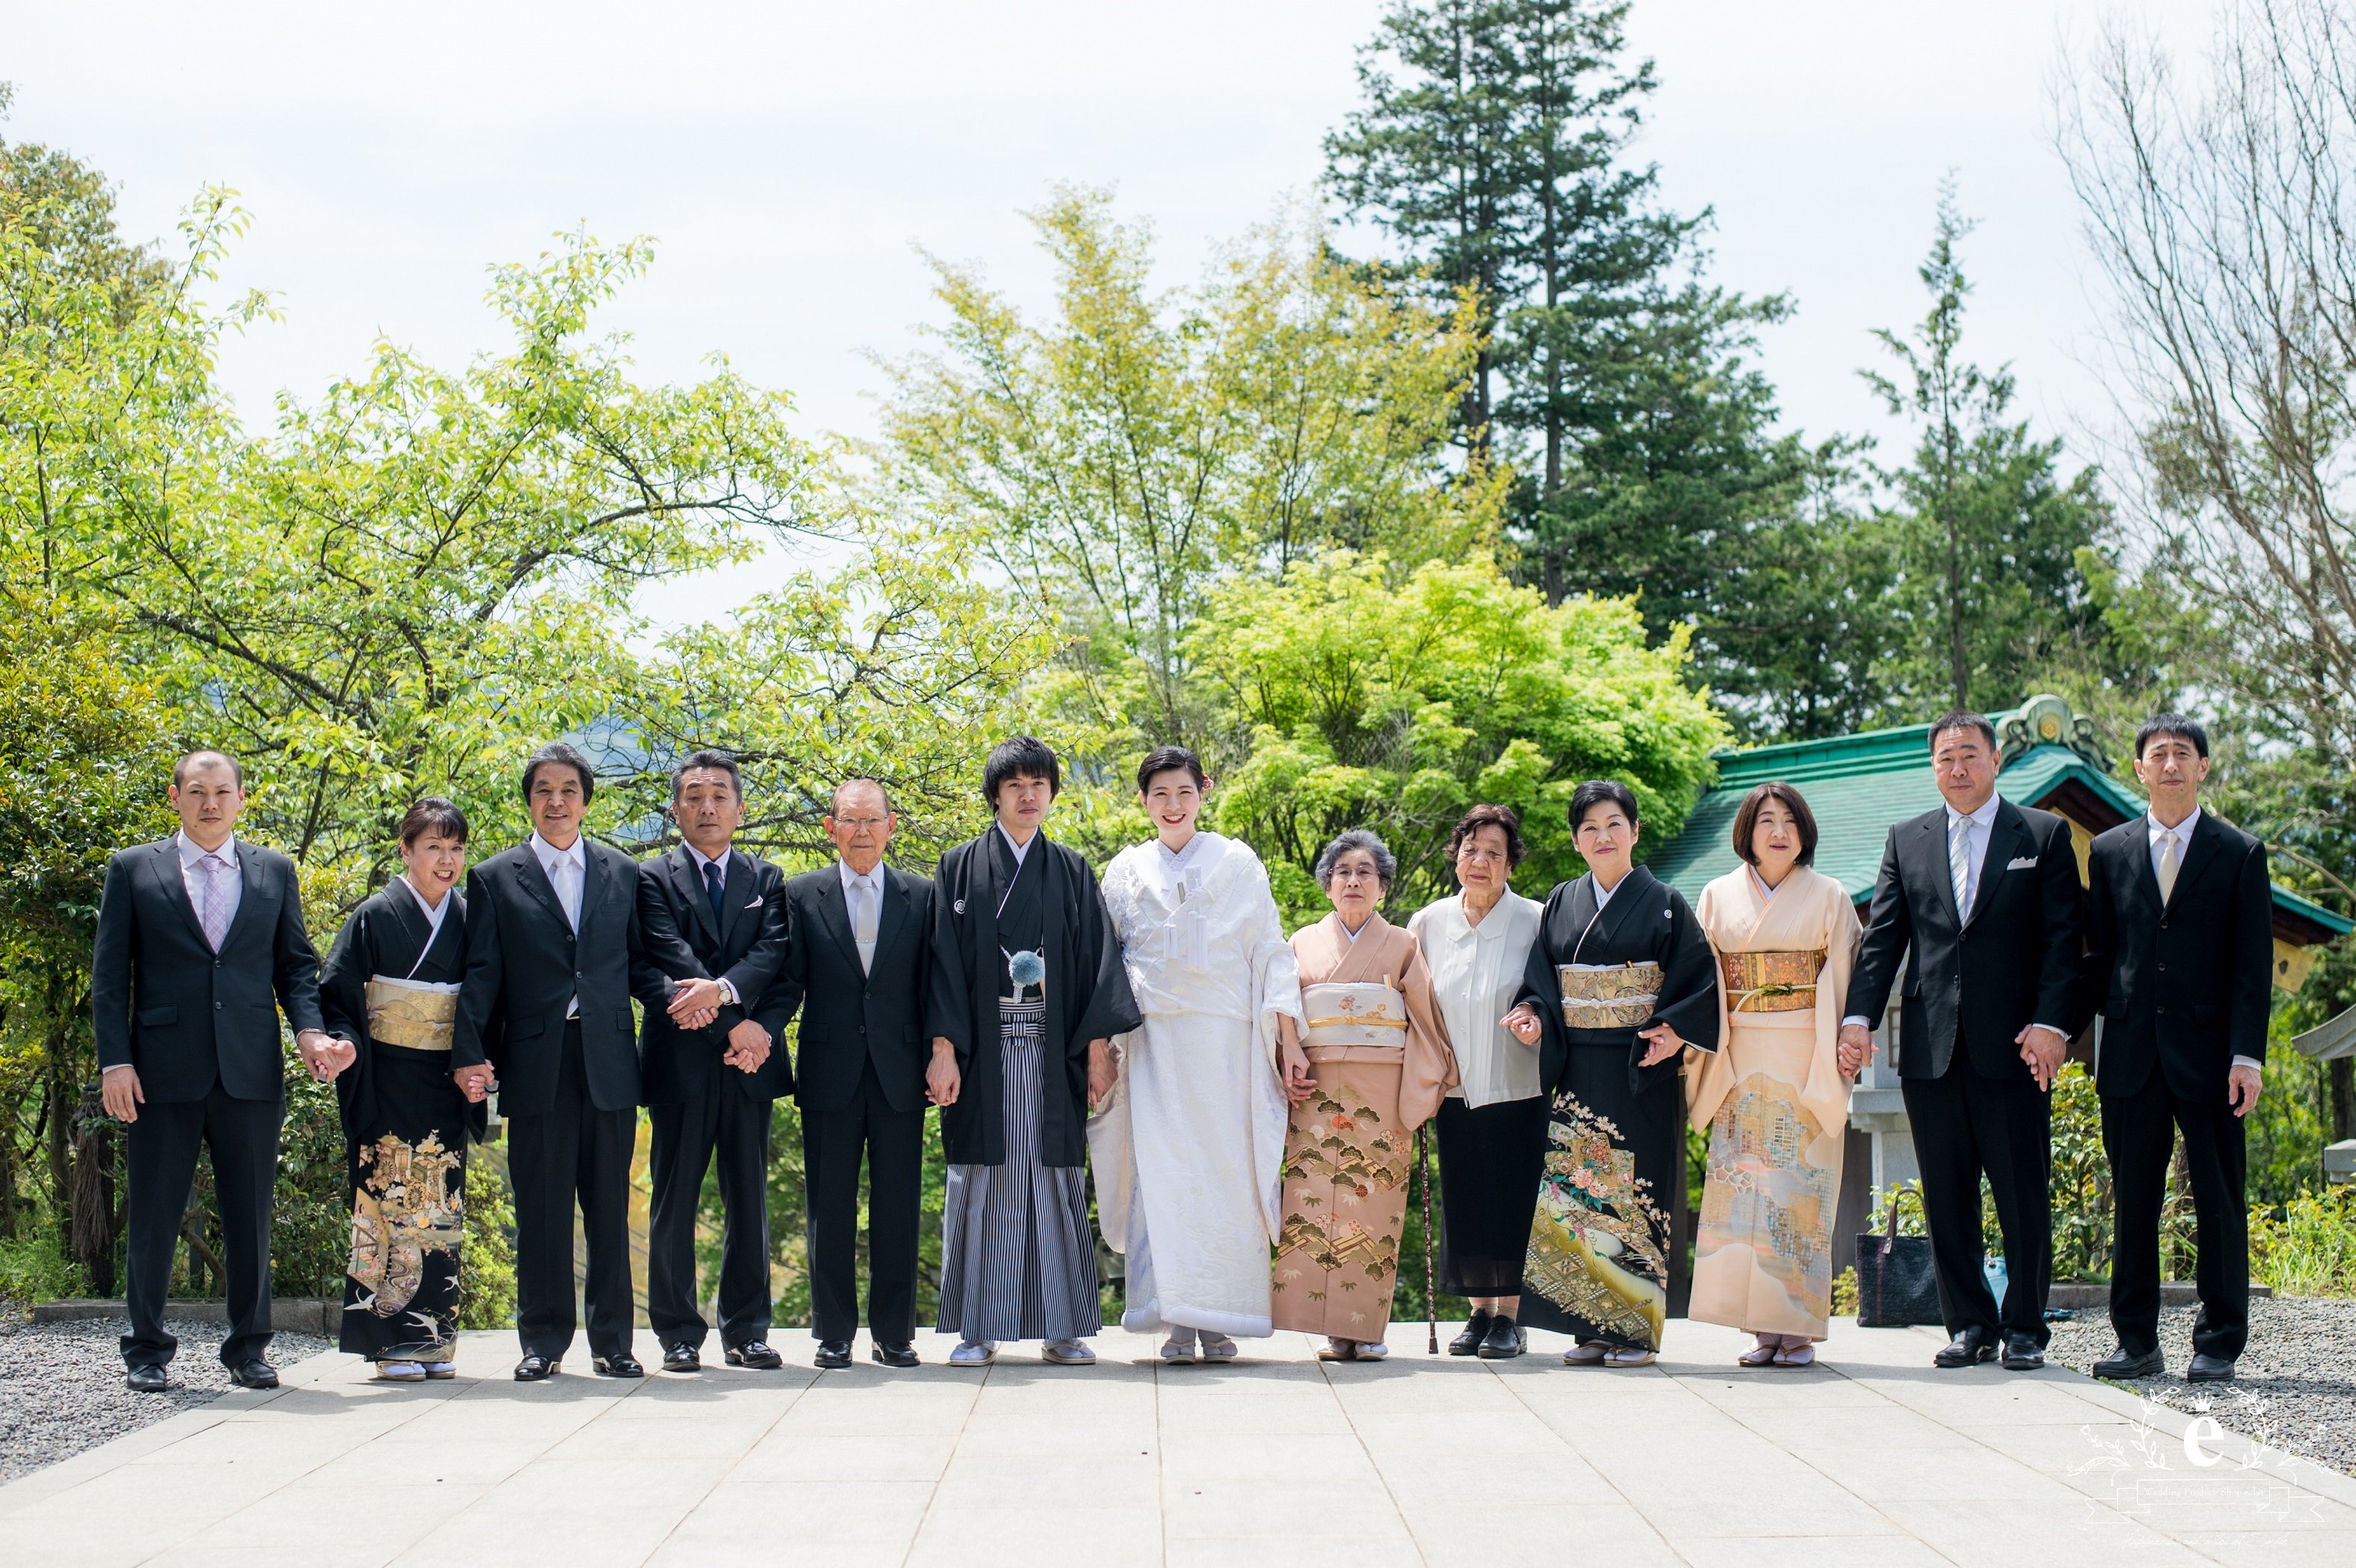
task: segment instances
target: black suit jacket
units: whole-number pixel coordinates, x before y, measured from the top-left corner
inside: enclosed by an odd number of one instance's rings
[[[2068,825],[2055,815],[2003,801],[1991,826],[1973,910],[1958,919],[1947,859],[1947,813],[1944,805],[1890,828],[1844,1013],[1879,1021],[1901,963],[1912,951],[1901,996],[1899,1071],[1903,1077],[1938,1077],[1947,1072],[1959,1034],[1973,1071],[1985,1078],[2033,1080],[2015,1038],[2031,1022],[2068,1030],[2076,1018],[2083,936],[2083,895]]]
[[[746,1094],[767,1101],[792,1090],[792,1069],[782,1034],[787,1013],[779,1016],[774,982],[790,943],[784,874],[774,864],[734,849],[726,859],[722,901],[723,918],[716,924],[700,871],[689,849],[682,845],[638,867],[638,905],[641,928],[653,942],[682,941],[696,965],[686,977],[728,979],[743,1005],[723,1008],[713,1025],[693,1031],[679,1029],[662,1008],[645,1008],[640,1040],[646,1104],[679,1104],[701,1091],[712,1072],[723,1072]],[[749,1074],[722,1062],[729,1032],[748,1015],[770,1033],[774,1047],[760,1071]]]
[[[295,868],[287,858],[241,838],[235,839],[241,887],[239,905],[218,955],[209,948],[186,888],[177,836],[115,854],[104,880],[93,959],[92,995],[95,1041],[100,1067],[133,1065],[149,1103],[184,1103],[203,1100],[217,1083],[232,1098],[267,1102],[283,1095],[283,1050],[278,1008],[296,1032],[322,1029],[317,957],[305,928]]]
[[[864,1063],[872,1060],[886,1102],[898,1112],[923,1108],[929,1045],[923,1033],[923,1011],[931,942],[933,883],[887,866],[873,969],[862,971],[837,864],[830,863],[787,883],[794,937],[776,987],[787,1012],[801,1007],[795,1099],[805,1110],[839,1110],[849,1104],[857,1091]]]
[[[637,1106],[641,1088],[631,997],[657,1008],[669,1001],[671,978],[693,972],[694,959],[676,936],[649,943],[638,924],[637,865],[617,850],[587,839],[579,936],[567,923],[553,888],[529,842],[481,862],[469,872],[466,892],[466,965],[452,1056],[454,1068],[490,1061],[500,1083],[500,1110],[507,1115],[543,1115],[553,1106],[569,1003],[577,996],[585,1081],[594,1105],[606,1112]]]
[[[2260,841],[2203,811],[2185,849],[2171,896],[2163,906],[2149,852],[2148,818],[2140,816],[2095,837],[2089,859],[2089,933],[2078,1028],[2098,1012],[2104,1018],[2096,1085],[2104,1095],[2130,1095],[2144,1088],[2157,1061],[2177,1096],[2194,1102],[2225,1104],[2233,1056],[2265,1061],[2273,962],[2271,891],[2266,852]]]

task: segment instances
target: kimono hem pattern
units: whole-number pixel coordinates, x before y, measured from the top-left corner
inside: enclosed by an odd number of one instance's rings
[[[1299,975],[1261,863],[1247,846],[1215,834],[1197,833],[1174,858],[1156,839],[1123,851],[1107,869],[1102,888],[1144,1024],[1119,1040],[1119,1084],[1087,1126],[1100,1228],[1108,1245],[1126,1255],[1126,1329],[1149,1333],[1176,1325],[1230,1336],[1263,1337],[1272,1333],[1269,1250],[1280,1227],[1279,1202],[1288,1108],[1277,1066],[1278,1018],[1301,1019]]]
[[[1689,1317],[1751,1331],[1824,1339],[1830,1311],[1831,1237],[1839,1188],[1849,1087],[1837,1070],[1837,1034],[1861,929],[1850,896],[1836,879],[1796,866],[1768,899],[1749,867],[1742,867],[1706,886],[1697,913],[1721,965],[1722,1047],[1691,1081],[1690,1125],[1709,1133],[1709,1147]]]

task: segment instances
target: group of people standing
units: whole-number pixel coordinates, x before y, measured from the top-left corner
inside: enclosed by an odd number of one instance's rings
[[[270,1199],[284,1101],[276,1017],[283,1009],[306,1071],[336,1085],[348,1144],[352,1223],[342,1343],[394,1381],[453,1376],[467,1151],[498,1093],[516,1210],[519,1381],[553,1376],[575,1336],[574,1208],[584,1227],[586,1337],[599,1374],[635,1378],[626,1198],[638,1107],[652,1124],[648,1315],[668,1371],[697,1371],[706,1338],[693,1254],[698,1198],[714,1164],[725,1216],[713,1307],[727,1361],[772,1368],[766,1200],[773,1102],[791,1093],[801,1109],[816,1364],[851,1364],[864,1163],[871,1356],[914,1366],[924,1113],[937,1106],[948,1168],[937,1326],[966,1367],[1033,1339],[1051,1363],[1087,1364],[1100,1321],[1096,1233],[1125,1258],[1127,1329],[1162,1335],[1165,1361],[1232,1360],[1239,1339],[1304,1330],[1336,1361],[1382,1357],[1422,1126],[1432,1123],[1440,1169],[1441,1288],[1473,1303],[1452,1354],[1517,1357],[1532,1324],[1571,1335],[1569,1363],[1643,1366],[1660,1350],[1684,1238],[1674,1224],[1687,1124],[1709,1135],[1688,1312],[1753,1334],[1744,1365],[1806,1365],[1826,1330],[1847,1098],[1893,985],[1903,992],[1900,1058],[1952,1343],[1938,1364],[2038,1364],[2047,1264],[2045,1098],[2067,1040],[2099,1012],[2111,1021],[2099,1078],[2120,1206],[2115,1316],[2130,1375],[2156,1360],[2158,1198],[2175,1125],[2184,1127],[2200,1216],[2203,1354],[2230,1375],[2245,1319],[2239,1118],[2255,1100],[2269,956],[2264,849],[2196,808],[2208,742],[2190,720],[2158,719],[2136,741],[2153,815],[2094,840],[2089,921],[2066,824],[1997,799],[1993,728],[1964,713],[1932,727],[1943,810],[1893,828],[1869,920],[1813,862],[1816,823],[1791,784],[1761,784],[1736,816],[1737,869],[1708,885],[1697,910],[1633,860],[1642,828],[1634,793],[1609,779],[1579,785],[1569,818],[1586,871],[1535,902],[1509,885],[1525,847],[1512,809],[1475,806],[1448,843],[1459,891],[1395,926],[1384,915],[1399,868],[1374,832],[1341,832],[1313,865],[1333,912],[1286,938],[1267,871],[1249,848],[1197,826],[1210,782],[1192,752],[1157,749],[1136,777],[1154,836],[1096,872],[1043,829],[1063,782],[1053,750],[1020,736],[990,753],[982,784],[995,821],[923,880],[884,864],[897,816],[882,782],[846,780],[824,819],[835,862],[793,879],[733,844],[745,808],[735,762],[699,751],[672,777],[678,847],[643,864],[582,835],[594,770],[570,746],[542,746],[521,770],[530,837],[466,870],[467,820],[449,801],[421,800],[398,826],[402,872],[349,915],[322,969],[305,933],[292,864],[233,834],[243,785],[233,758],[196,752],[175,771],[179,834],[117,856],[102,902],[94,995],[105,1106],[128,1125],[130,1386],[165,1388],[164,1287],[199,1146],[210,1146],[224,1232],[232,1378],[268,1387]],[[1998,1304],[1979,1270],[1981,1173],[1996,1189],[2010,1283]]]

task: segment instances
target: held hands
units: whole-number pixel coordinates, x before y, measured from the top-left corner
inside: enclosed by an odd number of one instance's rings
[[[676,983],[667,1011],[673,1023],[680,1029],[693,1030],[708,1027],[715,1020],[718,1009],[727,1002],[726,994],[717,980],[698,978]]]
[[[297,1051],[315,1081],[330,1083],[356,1061],[357,1050],[355,1043],[316,1030],[306,1030],[297,1035]]]
[[[1087,1077],[1087,1104],[1091,1111],[1098,1109],[1108,1099],[1118,1083],[1118,1064],[1108,1040],[1099,1039],[1089,1041]]]
[[[1288,1039],[1281,1041],[1280,1047],[1280,1061],[1282,1073],[1282,1087],[1290,1104],[1302,1104],[1313,1095],[1316,1090],[1305,1052],[1296,1040]]]
[[[496,1085],[490,1068],[484,1062],[455,1068],[451,1075],[461,1094],[471,1104],[482,1103]]]
[[[1863,1068],[1878,1053],[1869,1028],[1860,1024],[1846,1024],[1839,1030],[1837,1050],[1837,1064],[1842,1078],[1853,1083]]]
[[[2260,1097],[2262,1079],[2259,1069],[2236,1063],[2229,1072],[2229,1103],[2237,1117],[2245,1116],[2256,1104]]]
[[[1671,1026],[1663,1021],[1638,1031],[1638,1038],[1647,1041],[1648,1049],[1638,1064],[1644,1067],[1650,1067],[1665,1061],[1681,1049],[1685,1043]]]
[[[134,1067],[124,1065],[108,1069],[102,1073],[101,1086],[103,1107],[109,1115],[127,1125],[138,1119],[137,1104],[144,1103],[144,1093]]]
[[[1518,1004],[1501,1019],[1500,1023],[1524,1045],[1534,1046],[1539,1043],[1543,1028],[1542,1023],[1535,1010],[1526,1004]]]
[[[937,1106],[946,1107],[957,1104],[961,1087],[961,1075],[957,1063],[953,1043],[944,1037],[935,1037],[932,1042],[932,1057],[926,1072],[927,1098]]]
[[[764,1027],[748,1018],[738,1022],[729,1033],[727,1046],[723,1054],[723,1061],[748,1074],[759,1071],[772,1050],[772,1039]]]
[[[2015,1039],[2021,1046],[2020,1057],[2029,1065],[2040,1090],[2051,1090],[2063,1063],[2068,1043],[2066,1038],[2051,1029],[2033,1024],[2024,1029]]]

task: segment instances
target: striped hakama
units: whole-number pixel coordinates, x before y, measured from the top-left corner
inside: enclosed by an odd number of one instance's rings
[[[1002,997],[1000,1001],[1005,1162],[1001,1165],[952,1164],[948,1167],[938,1329],[969,1343],[1077,1339],[1101,1331],[1098,1266],[1082,1166],[1047,1167],[1040,1160],[1044,999],[1017,1001]]]

